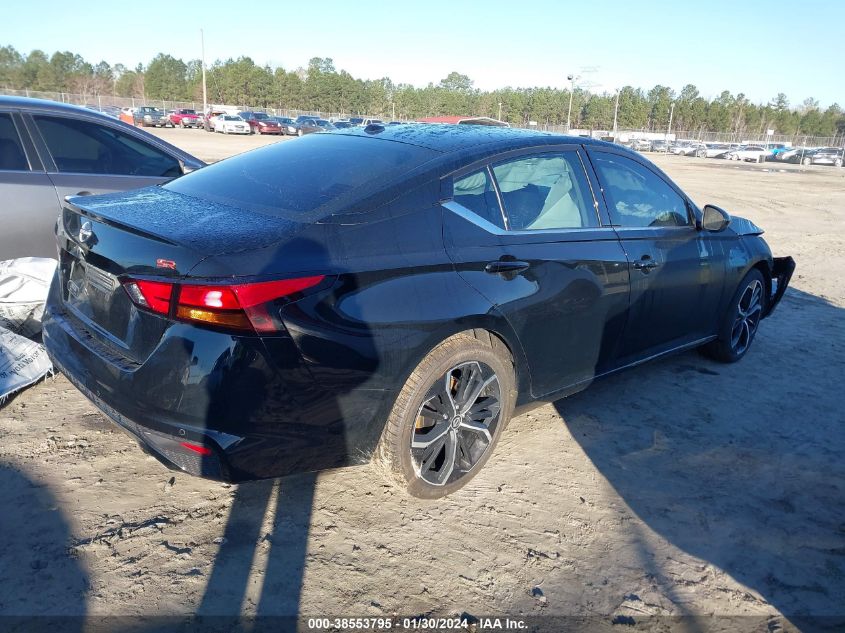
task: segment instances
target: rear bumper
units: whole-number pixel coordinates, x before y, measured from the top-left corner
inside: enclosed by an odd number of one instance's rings
[[[778,257],[773,259],[772,276],[773,289],[763,317],[770,315],[781,300],[784,295],[796,266],[794,259],[790,256]]]
[[[378,438],[373,423],[379,416],[388,392],[372,389],[358,389],[339,395],[316,383],[289,335],[267,338],[236,336],[179,323],[171,326],[151,354],[141,363],[134,363],[104,345],[76,317],[64,310],[54,284],[43,320],[43,340],[54,365],[102,412],[134,437],[147,450],[169,466],[198,476],[227,481],[245,481],[334,468],[368,461]],[[209,450],[200,452],[183,446],[183,442]]]

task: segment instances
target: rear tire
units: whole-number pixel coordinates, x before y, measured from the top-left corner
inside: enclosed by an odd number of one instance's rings
[[[749,271],[740,283],[728,306],[727,310],[721,321],[717,339],[701,347],[700,351],[707,356],[722,363],[732,363],[741,359],[747,352],[753,342],[762,317],[765,313],[768,297],[764,276],[756,268]]]
[[[812,160],[810,157],[806,157],[801,160],[801,164],[805,166],[809,166],[812,164]]]
[[[418,498],[433,499],[445,496],[461,488],[474,477],[487,461],[513,412],[516,395],[513,362],[507,347],[495,336],[484,330],[474,330],[457,334],[445,340],[428,353],[408,378],[398,395],[387,420],[376,454],[376,461],[392,483]]]

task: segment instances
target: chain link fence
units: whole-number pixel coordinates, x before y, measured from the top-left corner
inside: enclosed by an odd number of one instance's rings
[[[201,111],[203,106],[202,102],[135,98],[110,95],[91,95],[57,92],[5,89],[0,87],[0,94],[44,99],[99,109],[106,107],[132,108],[145,105],[158,107],[166,111],[185,108]],[[701,130],[673,130],[668,136],[669,140],[680,139],[706,142],[774,144],[781,143],[811,147],[834,146],[839,147],[845,145],[845,135],[824,136],[786,135],[760,136],[750,133],[712,132]],[[596,138],[614,138],[626,140],[638,138],[660,139],[668,137],[664,132],[632,129],[618,129],[615,133],[611,130],[568,129],[565,125],[540,124],[519,126],[542,131],[564,134],[568,133]],[[228,105],[208,104],[210,106],[243,111],[262,111],[274,116],[295,117],[305,115],[328,119],[346,118],[352,116],[371,117],[364,113],[323,112],[314,110],[252,107],[247,104],[232,104]]]

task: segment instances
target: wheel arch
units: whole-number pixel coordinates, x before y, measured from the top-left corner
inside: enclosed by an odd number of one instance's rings
[[[487,340],[495,348],[500,343],[509,355],[513,366],[518,405],[530,394],[530,372],[524,351],[515,332],[505,318],[494,307],[486,314],[469,315],[452,322],[446,323],[432,332],[425,342],[418,346],[413,353],[408,355],[402,369],[401,379],[396,382],[402,384],[431,350],[450,338],[465,333],[483,341]]]

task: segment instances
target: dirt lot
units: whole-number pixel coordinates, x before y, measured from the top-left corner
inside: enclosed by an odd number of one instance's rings
[[[656,362],[607,380],[574,397],[541,407],[512,421],[492,460],[468,488],[441,502],[417,502],[384,486],[372,466],[235,487],[169,472],[102,417],[63,377],[54,377],[16,396],[0,410],[0,615],[65,614],[301,614],[305,616],[419,614],[602,616],[588,625],[640,622],[647,615],[755,616],[686,624],[684,630],[815,630],[821,621],[805,622],[803,616],[845,616],[845,415],[842,408],[845,344],[845,170],[821,167],[776,171],[760,166],[669,156],[656,161],[699,202],[714,202],[763,226],[774,252],[793,255],[799,265],[791,289],[773,317],[763,323],[753,349],[739,365],[718,365],[692,353]],[[155,132],[209,161],[276,140],[236,138],[178,129]],[[647,620],[648,628],[665,631],[666,620]]]

